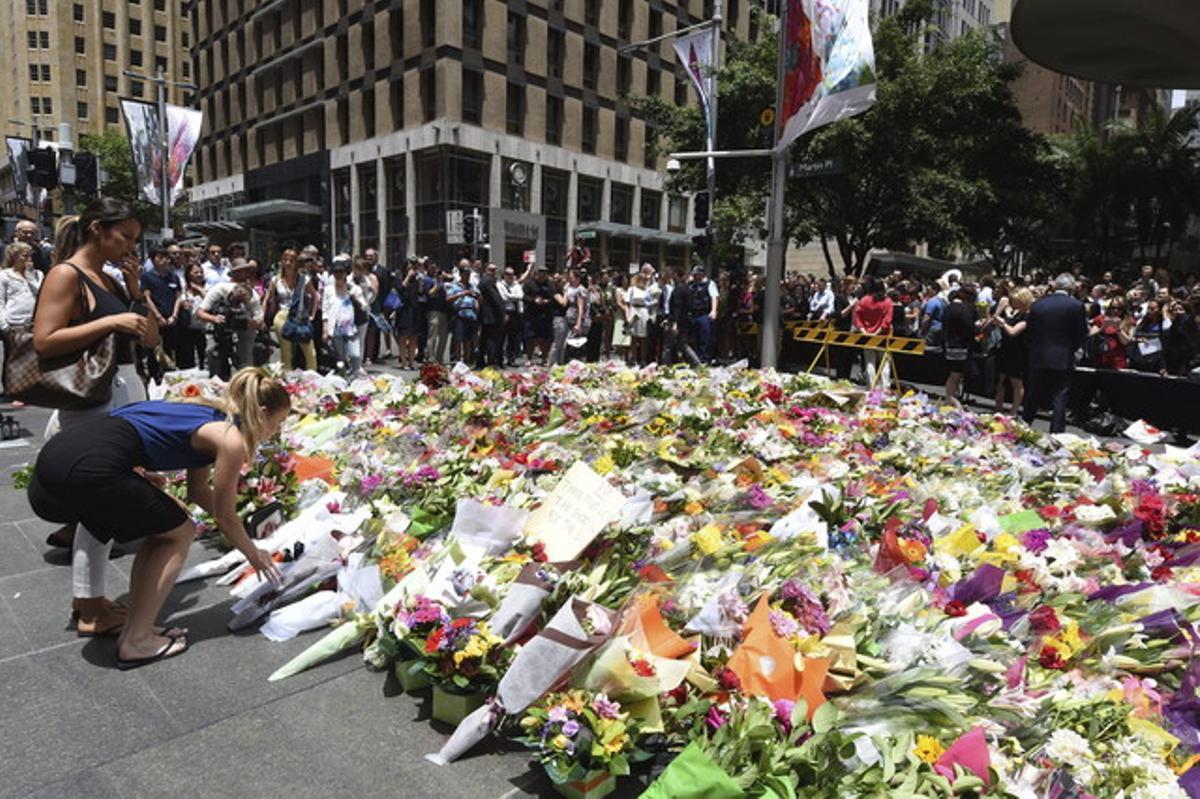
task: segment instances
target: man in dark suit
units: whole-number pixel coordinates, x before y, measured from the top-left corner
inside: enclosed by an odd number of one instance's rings
[[[493,263],[489,263],[479,281],[478,288],[479,295],[481,335],[476,367],[492,366],[499,367],[503,365],[503,348],[506,319],[505,304],[497,286],[497,266]]]
[[[1054,280],[1054,293],[1035,302],[1029,312],[1027,323],[1027,339],[1029,343],[1029,374],[1028,387],[1022,416],[1027,424],[1032,424],[1037,412],[1047,397],[1051,400],[1053,411],[1050,432],[1056,433],[1065,431],[1067,405],[1072,374],[1075,366],[1075,354],[1084,344],[1087,334],[1087,323],[1084,305],[1070,295],[1075,287],[1075,279],[1070,273],[1063,273]]]

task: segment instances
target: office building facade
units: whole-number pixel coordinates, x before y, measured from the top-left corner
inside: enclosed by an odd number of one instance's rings
[[[698,100],[668,40],[627,55],[617,48],[695,24],[711,13],[711,3],[696,0],[276,0],[213,2],[198,0],[191,11],[196,31],[195,65],[206,124],[197,155],[192,201],[196,228],[250,239],[253,249],[270,258],[282,247],[312,241],[334,251],[359,251],[375,246],[392,263],[414,253],[450,261],[465,248],[448,240],[447,212],[480,213],[492,260],[517,265],[529,258],[561,268],[571,239],[581,235],[598,262],[621,268],[644,260],[685,266],[692,230],[688,199],[665,191],[661,155],[652,151],[654,131],[631,111],[627,96],[657,95],[682,106]],[[750,0],[725,0],[726,28],[750,36]]]

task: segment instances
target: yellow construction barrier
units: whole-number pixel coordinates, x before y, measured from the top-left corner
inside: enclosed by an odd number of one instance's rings
[[[829,322],[805,322],[796,324],[792,331],[794,341],[821,344],[820,348],[806,371],[810,373],[823,357],[826,370],[830,370],[829,348],[833,346],[883,352],[870,386],[873,390],[889,366],[896,388],[900,389],[900,382],[893,354],[923,355],[925,351],[925,339],[850,332],[836,330]]]

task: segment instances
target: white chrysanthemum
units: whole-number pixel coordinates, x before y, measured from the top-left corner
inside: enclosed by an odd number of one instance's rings
[[[1059,729],[1052,734],[1045,745],[1045,752],[1048,757],[1059,763],[1068,764],[1088,762],[1093,756],[1089,742],[1071,729]]]
[[[1077,547],[1073,541],[1063,538],[1054,538],[1048,542],[1042,556],[1046,561],[1050,562],[1048,567],[1052,573],[1073,573],[1078,566],[1083,563]]]

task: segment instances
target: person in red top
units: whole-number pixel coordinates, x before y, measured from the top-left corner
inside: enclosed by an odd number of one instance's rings
[[[1127,346],[1133,341],[1133,319],[1126,314],[1125,303],[1123,297],[1113,297],[1104,313],[1092,319],[1089,336],[1100,337],[1102,344],[1095,352],[1095,368],[1120,370],[1128,368]]]
[[[879,279],[873,276],[867,276],[864,281],[862,294],[854,306],[852,314],[853,330],[862,333],[881,335],[891,335],[893,320],[893,301],[887,296],[885,287]],[[876,372],[881,353],[877,351],[865,350],[868,378],[873,386],[876,380]],[[885,383],[890,377],[885,373],[882,378]]]

